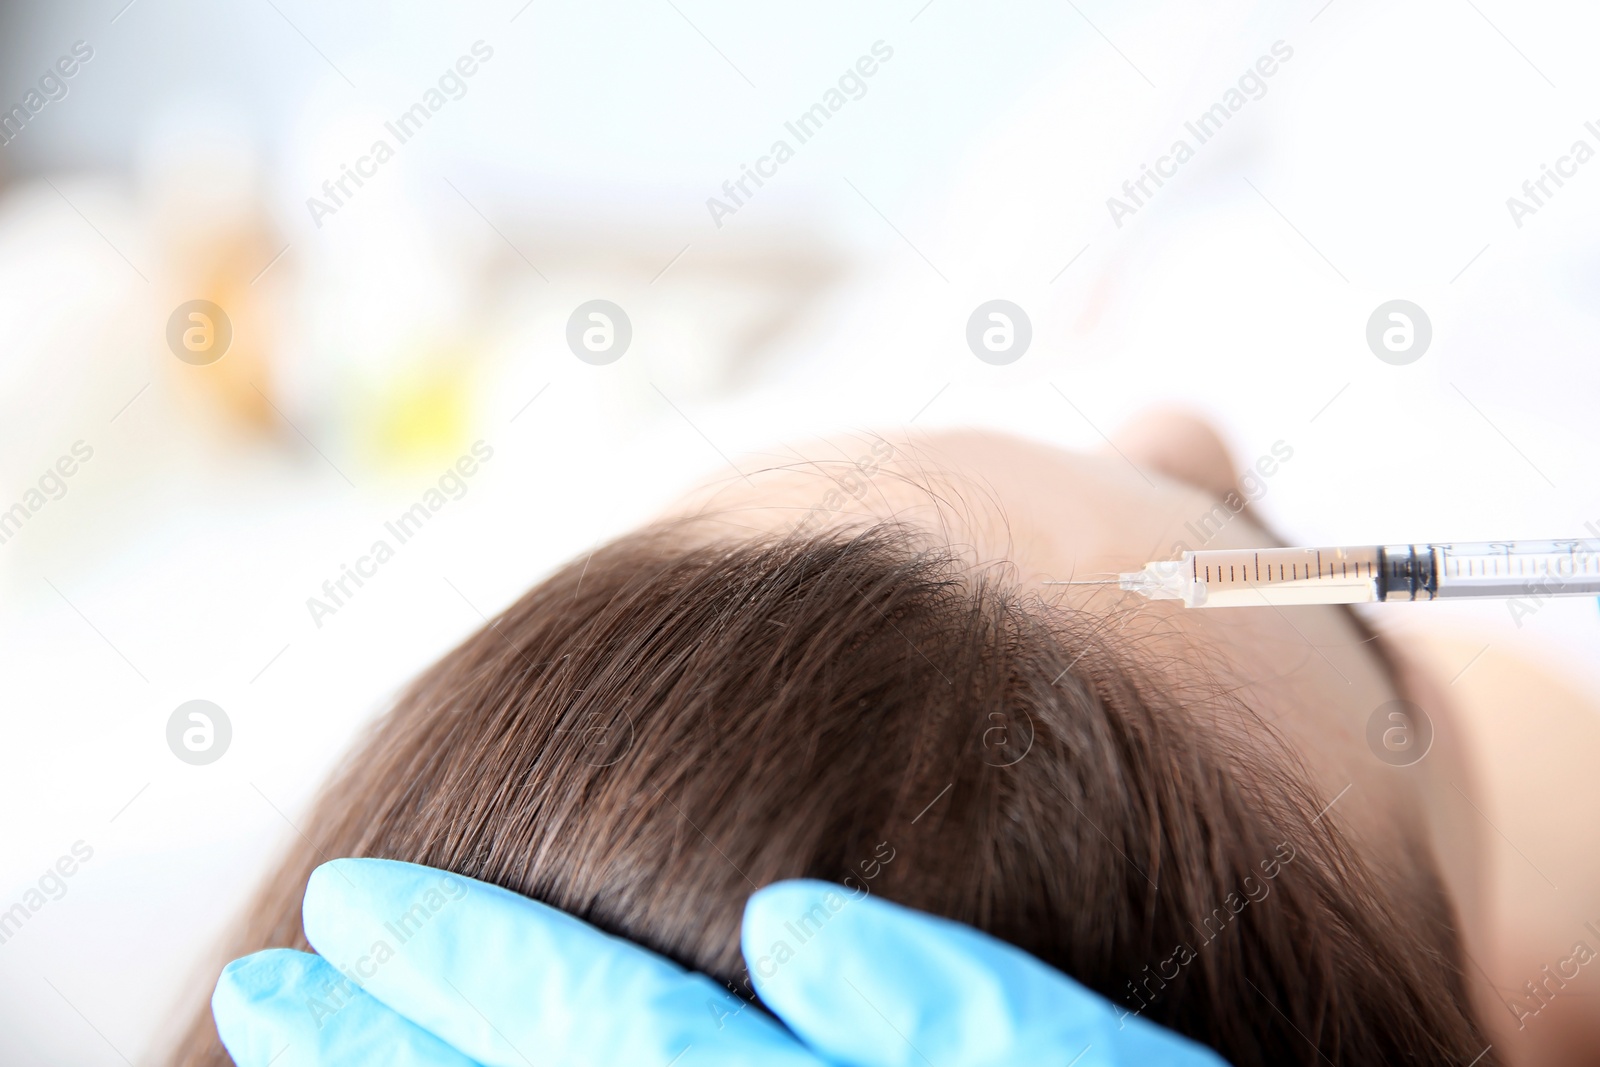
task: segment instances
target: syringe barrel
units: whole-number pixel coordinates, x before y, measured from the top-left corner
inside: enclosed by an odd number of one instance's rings
[[[1600,596],[1600,539],[1573,539],[1569,540],[1460,543],[1415,547],[1430,550],[1432,572],[1438,598],[1543,598],[1555,596]]]
[[[1351,547],[1234,549],[1185,552],[1175,576],[1183,581],[1181,596],[1188,607],[1275,606],[1372,602],[1378,599],[1383,551],[1377,546]]]
[[[1189,607],[1274,606],[1483,598],[1542,598],[1554,596],[1600,595],[1600,540],[1573,540],[1289,548],[1201,550],[1183,553],[1182,559],[1148,566],[1137,588],[1147,596],[1180,599]]]

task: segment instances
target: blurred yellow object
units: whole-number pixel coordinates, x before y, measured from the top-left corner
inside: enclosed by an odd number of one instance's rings
[[[454,458],[465,445],[470,422],[472,389],[469,357],[459,350],[445,351],[434,350],[417,357],[398,361],[401,365],[371,382],[372,390],[364,394],[367,410],[356,414],[365,423],[363,436],[384,465],[421,465]]]

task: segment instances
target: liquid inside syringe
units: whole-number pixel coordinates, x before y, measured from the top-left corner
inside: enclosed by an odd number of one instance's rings
[[[1113,579],[1050,584],[1113,584],[1151,599],[1177,599],[1189,607],[1336,604],[1454,599],[1600,595],[1600,539],[1331,547],[1202,550],[1183,553],[1178,559],[1148,563],[1142,570],[1124,573]]]

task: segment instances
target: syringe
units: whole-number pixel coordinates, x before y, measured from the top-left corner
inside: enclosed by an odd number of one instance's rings
[[[1187,607],[1332,604],[1486,598],[1531,598],[1600,595],[1600,539],[1298,548],[1233,549],[1185,551],[1178,559],[1148,563],[1143,569],[1100,580],[1053,582],[1045,584],[1114,585],[1150,599],[1177,599]]]

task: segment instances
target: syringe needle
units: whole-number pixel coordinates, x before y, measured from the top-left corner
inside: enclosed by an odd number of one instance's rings
[[[1102,585],[1119,584],[1120,578],[1108,578],[1110,579],[1086,580],[1045,581],[1040,584],[1046,585]]]

